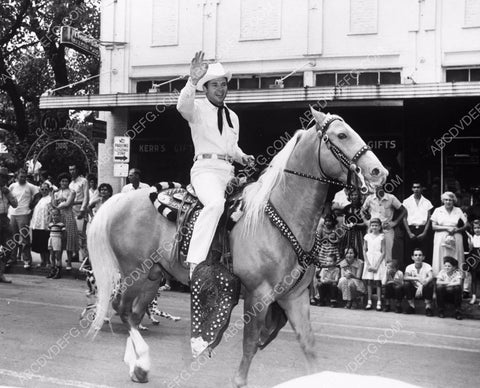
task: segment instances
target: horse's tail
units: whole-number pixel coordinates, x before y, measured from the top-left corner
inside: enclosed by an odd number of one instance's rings
[[[93,219],[89,229],[87,237],[89,256],[95,278],[97,289],[97,305],[95,317],[87,334],[94,337],[102,327],[110,309],[110,304],[112,296],[121,279],[121,275],[118,261],[112,247],[110,240],[110,235],[112,215],[116,207],[118,210],[118,202],[124,194],[117,194],[109,199],[99,210]]]

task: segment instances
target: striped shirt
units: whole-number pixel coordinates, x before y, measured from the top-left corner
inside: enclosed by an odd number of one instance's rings
[[[51,237],[62,237],[62,232],[66,230],[65,225],[65,224],[61,222],[57,222],[57,223],[52,222],[49,224],[50,236]]]

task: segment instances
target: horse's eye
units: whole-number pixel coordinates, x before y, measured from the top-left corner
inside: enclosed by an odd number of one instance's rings
[[[341,134],[338,134],[338,138],[341,140],[346,139],[347,137],[347,135],[343,133],[339,133]]]

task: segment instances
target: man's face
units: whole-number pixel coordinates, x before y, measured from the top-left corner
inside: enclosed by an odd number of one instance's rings
[[[419,250],[415,250],[412,255],[412,259],[414,262],[414,263],[418,264],[423,262],[424,258],[423,252]]]
[[[22,172],[20,174],[19,172],[17,178],[19,183],[21,184],[25,184],[26,182],[27,174]]]
[[[207,97],[209,101],[218,106],[223,104],[223,103],[228,91],[226,78],[225,77],[214,79],[208,82],[204,85],[204,89]]]
[[[131,170],[129,173],[128,178],[131,183],[135,183],[139,182],[139,176],[135,171]]]
[[[72,179],[75,179],[78,175],[78,171],[76,166],[72,165],[73,166],[69,166],[69,172],[72,177]]]
[[[412,186],[412,191],[414,195],[420,195],[422,190],[421,185],[417,183],[414,183]]]

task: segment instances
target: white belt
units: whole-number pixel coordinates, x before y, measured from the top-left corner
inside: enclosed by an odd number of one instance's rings
[[[195,156],[194,161],[206,159],[214,159],[227,161],[229,163],[233,163],[233,158],[227,155],[218,154],[210,153],[205,153],[203,154],[199,154]]]

